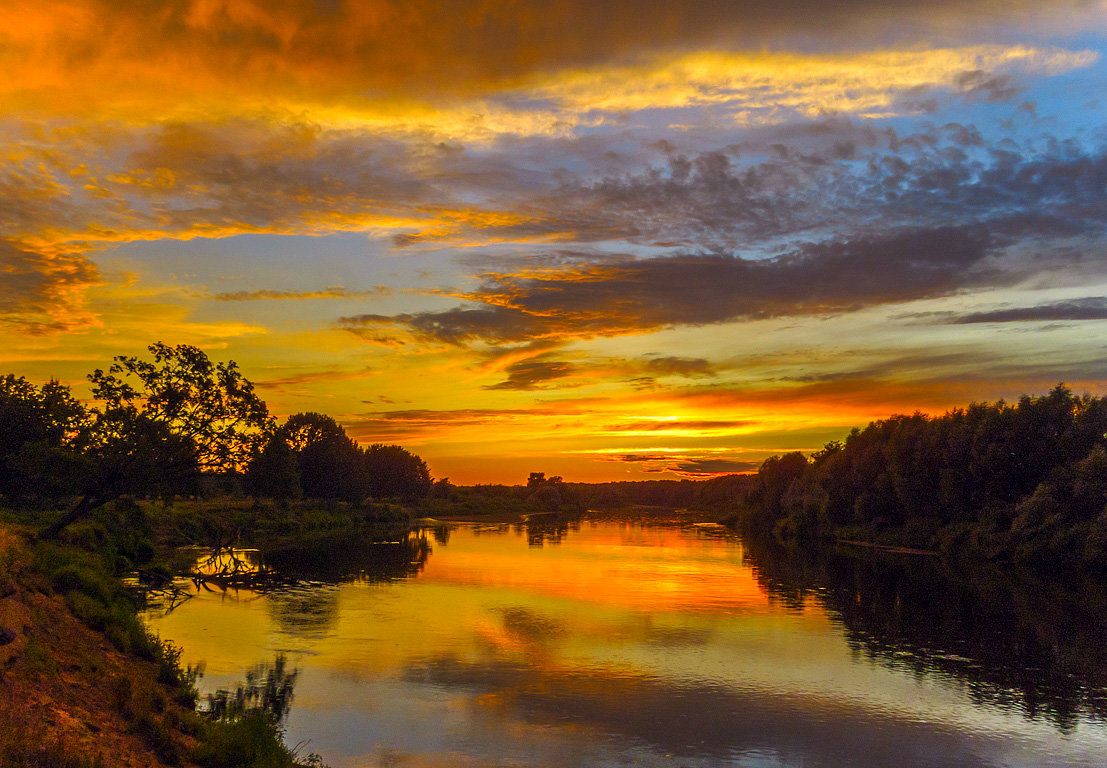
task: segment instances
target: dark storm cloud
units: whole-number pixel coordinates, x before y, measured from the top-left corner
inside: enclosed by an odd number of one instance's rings
[[[989,101],[999,101],[1013,99],[1021,93],[1022,89],[1010,75],[993,75],[980,69],[962,73],[955,78],[955,82],[964,94],[971,96],[982,96]]]
[[[555,238],[587,243],[623,239],[664,246],[707,241],[731,242],[739,233],[748,238],[806,229],[819,211],[830,207],[815,194],[821,181],[800,162],[778,159],[739,165],[724,151],[711,151],[688,157],[677,155],[667,158],[665,165],[604,177],[597,181],[563,182],[555,192],[530,198],[526,206],[536,214],[531,218],[491,229],[505,238]]]
[[[329,382],[341,380],[354,380],[367,378],[375,373],[372,369],[346,370],[334,368],[317,371],[305,371],[278,378],[254,381],[255,386],[261,389],[270,389],[286,393],[295,393],[307,391],[310,384],[322,381]]]
[[[276,124],[253,120],[227,120],[215,125],[179,122],[166,124],[151,132],[126,137],[138,147],[131,152],[127,167],[136,169],[117,174],[105,183],[112,191],[152,201],[150,212],[140,203],[132,214],[131,227],[154,221],[170,235],[199,226],[218,233],[218,227],[243,231],[282,232],[302,227],[319,227],[319,223],[342,227],[349,218],[374,213],[393,215],[416,202],[432,206],[432,188],[413,173],[410,146],[377,137],[326,134],[308,122]],[[158,168],[157,174],[140,169]]]
[[[756,470],[761,462],[723,459],[689,459],[675,462],[671,471],[683,476],[712,476],[722,474],[748,472]]]
[[[403,326],[413,333],[453,344],[523,342],[537,339],[582,338],[652,331],[680,325],[704,325],[740,319],[756,319],[853,311],[868,306],[947,294],[997,278],[982,265],[990,250],[989,237],[975,228],[908,229],[891,234],[809,245],[774,259],[756,260],[729,255],[686,255],[583,265],[573,269],[537,275],[488,274],[477,290],[459,297],[485,306],[393,316],[363,315],[341,318],[340,325],[357,330],[391,324]]]
[[[607,431],[617,431],[650,432],[678,430],[683,431],[691,430],[698,431],[735,430],[757,423],[749,420],[676,420],[672,421],[642,420],[632,421],[606,425],[603,429]]]
[[[703,358],[669,357],[633,359],[593,357],[580,363],[558,358],[557,350],[538,354],[513,362],[506,366],[507,379],[483,388],[493,390],[562,389],[580,387],[622,377],[633,383],[648,381],[652,386],[660,378],[677,377],[692,378],[711,377],[717,374],[716,367]],[[513,347],[507,348],[507,353],[524,354],[536,349],[549,348],[547,344],[533,344],[523,348]],[[506,353],[502,350],[494,350],[488,357],[492,361]]]
[[[949,371],[962,371],[968,369],[979,369],[992,370],[1003,358],[976,348],[968,350],[946,351],[938,349],[909,354],[894,354],[885,359],[862,366],[844,370],[809,373],[782,378],[782,381],[791,381],[805,384],[810,383],[842,381],[867,381],[887,379],[910,372],[916,380],[929,380],[933,377],[939,379],[949,376]]]
[[[547,407],[538,407],[526,409],[464,409],[442,410],[414,409],[373,412],[341,420],[347,430],[359,438],[374,442],[407,439],[442,434],[445,429],[502,425],[514,422],[526,423],[537,417],[555,416],[560,417],[581,414],[580,410],[561,403],[557,408]]]
[[[1107,297],[1088,297],[1079,299],[1060,301],[1033,306],[1008,308],[976,312],[955,316],[950,322],[959,324],[1025,322],[1054,322],[1100,320],[1107,320]]]
[[[420,426],[433,427],[445,425],[470,424],[482,424],[498,419],[519,416],[549,415],[560,412],[553,409],[539,409],[465,409],[443,410],[413,409],[387,411],[373,414],[364,418],[360,423],[372,423],[412,424]]]
[[[645,370],[654,375],[676,375],[688,377],[707,376],[714,376],[716,372],[715,366],[704,358],[688,358],[672,356],[665,356],[656,358],[650,358],[643,361],[643,366]]]
[[[155,233],[166,238],[223,237],[246,233],[325,233],[366,227],[378,216],[388,219],[434,220],[442,202],[418,174],[435,164],[410,145],[382,137],[325,131],[303,119],[276,122],[236,117],[214,122],[160,121],[154,126],[115,125],[116,131],[57,128],[47,149],[34,142],[32,126],[13,129],[14,143],[29,146],[20,163],[0,162],[0,230],[9,241],[30,250],[94,250],[105,243],[149,240]],[[291,294],[241,292],[219,295],[216,299],[291,298]]]
[[[593,243],[622,239],[658,247],[702,247],[708,250],[739,248],[780,237],[852,232],[878,221],[887,228],[980,225],[1023,237],[1089,233],[1102,235],[1107,218],[1107,152],[1047,136],[1021,144],[1009,139],[988,145],[976,125],[949,122],[907,134],[843,118],[831,118],[751,131],[741,143],[683,155],[669,142],[644,145],[621,161],[620,169],[596,177],[559,174],[558,187],[544,192],[539,181],[521,171],[501,175],[497,183],[514,185],[519,216],[509,222],[489,222],[480,232],[509,240],[534,238]],[[545,140],[532,139],[498,148],[520,166],[549,149]],[[456,230],[423,231],[410,241],[454,238]]]
[[[761,462],[708,456],[699,457],[679,454],[659,453],[625,453],[600,456],[598,460],[635,464],[639,465],[642,471],[650,473],[673,473],[681,477],[696,478],[714,477],[719,475],[752,472],[760,466]]]

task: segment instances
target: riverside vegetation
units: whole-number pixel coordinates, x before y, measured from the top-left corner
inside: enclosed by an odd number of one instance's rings
[[[1062,384],[1043,396],[1024,396],[1016,403],[975,403],[934,418],[920,414],[895,416],[852,431],[844,442],[834,442],[808,457],[796,452],[766,460],[731,522],[745,531],[772,533],[779,539],[792,542],[853,541],[937,551],[947,555],[1013,563],[1043,571],[1082,569],[1107,572],[1107,399],[1089,395],[1077,396]]]
[[[152,754],[163,765],[288,767],[320,763],[282,744],[280,724],[289,698],[265,696],[284,669],[280,661],[202,713],[197,712],[196,670],[181,665],[180,650],[150,635],[138,617],[141,599],[124,587],[121,577],[135,573],[148,584],[166,583],[175,570],[168,558],[176,544],[201,544],[217,547],[264,542],[276,548],[355,533],[371,538],[407,528],[399,502],[426,494],[431,479],[422,460],[397,446],[357,446],[329,416],[297,413],[279,427],[233,362],[213,364],[199,348],[152,344],[152,361],[126,356],[89,376],[97,406],[83,405],[64,385],[53,381],[40,386],[11,375],[0,378],[0,623],[0,670],[5,690],[0,702],[0,764],[7,766],[149,765]],[[263,494],[275,500],[268,504],[209,503],[202,498],[229,489]],[[183,494],[193,500],[175,508],[168,503]],[[284,674],[288,694],[295,674]]]
[[[365,541],[400,538],[416,518],[546,516],[535,537],[557,539],[560,519],[603,511],[640,518],[679,507],[788,544],[800,561],[821,550],[820,541],[847,541],[910,548],[1049,569],[1107,571],[1107,401],[1058,386],[1047,395],[957,409],[939,417],[895,416],[869,425],[809,456],[795,453],[769,458],[755,475],[688,481],[580,484],[533,472],[525,485],[456,487],[444,478],[433,482],[423,460],[398,446],[358,446],[330,416],[305,412],[278,424],[233,363],[214,364],[197,348],[154,344],[151,361],[125,357],[89,376],[97,406],[84,405],[57,381],[39,386],[11,375],[0,379],[0,675],[5,683],[0,716],[0,764],[18,766],[146,765],[151,754],[167,765],[289,766],[319,764],[282,744],[280,726],[296,675],[278,659],[270,669],[251,671],[243,687],[196,712],[196,670],[182,665],[179,650],[149,635],[137,616],[141,601],[120,579],[135,573],[146,586],[165,584],[182,568],[172,557],[181,545],[261,547],[270,561],[296,564],[355,536]]]
[[[30,541],[13,525],[0,525],[0,713],[0,765],[16,768],[93,768],[97,766],[255,766],[259,768],[293,768],[322,765],[317,755],[300,756],[282,742],[281,721],[287,706],[276,707],[267,691],[284,691],[288,676],[280,662],[262,673],[254,672],[236,692],[209,697],[207,715],[197,711],[196,668],[183,665],[179,648],[150,634],[137,615],[138,601],[117,576],[120,563],[151,549],[150,541],[123,525],[109,532],[94,551],[75,543],[101,524],[91,522],[68,543]],[[115,509],[105,509],[100,516],[115,517]]]

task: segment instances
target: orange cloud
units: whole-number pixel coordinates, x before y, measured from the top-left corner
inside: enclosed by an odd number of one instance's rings
[[[102,279],[96,267],[86,259],[79,256],[32,250],[10,241],[0,239],[0,275],[4,288],[0,295],[0,322],[17,326],[32,333],[44,333],[79,330],[96,325],[96,316],[88,307],[85,295],[87,289],[101,283]]]
[[[91,101],[114,98],[121,106],[138,91],[153,102],[189,102],[198,96],[230,100],[260,91],[291,94],[416,93],[472,93],[538,72],[592,66],[610,60],[632,60],[653,52],[709,47],[726,42],[759,49],[778,36],[806,32],[849,40],[858,30],[902,29],[905,24],[950,33],[966,28],[988,28],[998,22],[1087,24],[1097,11],[1078,1],[1054,3],[1044,20],[1030,1],[945,3],[939,10],[921,0],[890,5],[876,0],[852,0],[832,6],[810,0],[770,3],[709,0],[681,5],[654,0],[614,0],[600,4],[579,0],[471,3],[464,0],[350,0],[340,3],[301,0],[279,3],[250,0],[142,0],[122,4],[105,0],[9,1],[0,12],[0,65],[5,66],[8,100],[53,98],[59,108],[69,98],[71,110]]]

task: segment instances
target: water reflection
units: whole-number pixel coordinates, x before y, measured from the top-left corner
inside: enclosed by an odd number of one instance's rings
[[[761,585],[784,605],[795,608],[814,594],[844,626],[851,645],[867,657],[916,674],[938,674],[961,682],[975,703],[1019,710],[1028,718],[1044,717],[1065,732],[1073,730],[1080,716],[1107,719],[1107,657],[1104,642],[1107,637],[1107,591],[1092,579],[1078,583],[1048,583],[1027,574],[1013,574],[983,563],[968,569],[955,569],[937,559],[833,549],[800,555],[768,542],[750,542],[750,561]]]
[[[432,550],[428,535],[443,545],[448,541],[448,529],[441,526],[410,532],[393,541],[353,540],[343,536],[317,537],[304,546],[265,550],[237,548],[210,550],[197,549],[193,564],[169,586],[145,589],[144,598],[149,614],[166,616],[202,593],[218,593],[237,602],[262,601],[276,625],[289,634],[307,640],[316,640],[328,635],[338,616],[340,584],[349,582],[386,583],[412,577],[422,570]]]
[[[339,589],[333,585],[314,583],[269,591],[266,604],[272,618],[279,630],[306,640],[317,640],[329,635],[338,617],[339,607]]]
[[[560,544],[564,536],[572,530],[579,530],[580,520],[570,521],[563,516],[554,514],[548,515],[535,515],[514,526],[515,532],[524,532],[529,547],[541,547],[547,544],[552,545]]]
[[[167,616],[151,616],[156,630],[184,647],[187,660],[208,662],[208,686],[283,651],[301,671],[287,728],[291,742],[308,739],[332,766],[708,766],[731,765],[826,766],[1100,765],[1107,746],[1102,709],[1106,604],[1095,591],[1045,589],[973,570],[966,580],[932,562],[830,552],[808,561],[764,544],[745,544],[723,528],[708,526],[643,526],[536,518],[524,525],[485,525],[421,531],[389,545],[346,545],[304,553],[263,553],[265,565],[297,576],[296,584],[240,595],[204,593]]]
[[[923,722],[891,712],[875,712],[862,704],[830,697],[819,699],[707,682],[679,683],[652,676],[544,669],[533,666],[502,663],[472,663],[449,657],[415,664],[405,670],[405,681],[471,691],[484,716],[520,720],[535,728],[587,726],[598,738],[651,746],[653,752],[698,762],[745,761],[758,756],[771,759],[774,765],[886,767],[892,754],[897,764],[958,767],[983,765],[980,744],[967,743],[962,733],[946,725]]]
[[[245,673],[245,681],[231,689],[220,689],[204,698],[199,709],[218,719],[234,719],[251,712],[257,712],[278,725],[287,717],[292,705],[295,685],[300,670],[289,668],[284,655],[278,653],[272,662],[256,665]]]
[[[267,550],[263,556],[264,563],[275,571],[292,578],[307,581],[333,583],[362,580],[372,582],[384,582],[404,579],[419,574],[432,551],[431,536],[445,545],[449,533],[439,528],[412,530],[394,541],[353,540],[341,534],[318,538],[305,545]]]

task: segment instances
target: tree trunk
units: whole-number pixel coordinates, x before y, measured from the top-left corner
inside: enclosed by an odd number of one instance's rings
[[[88,515],[92,511],[111,500],[111,498],[105,498],[101,499],[85,495],[67,512],[60,518],[41,532],[38,536],[38,540],[54,539],[66,527]]]

